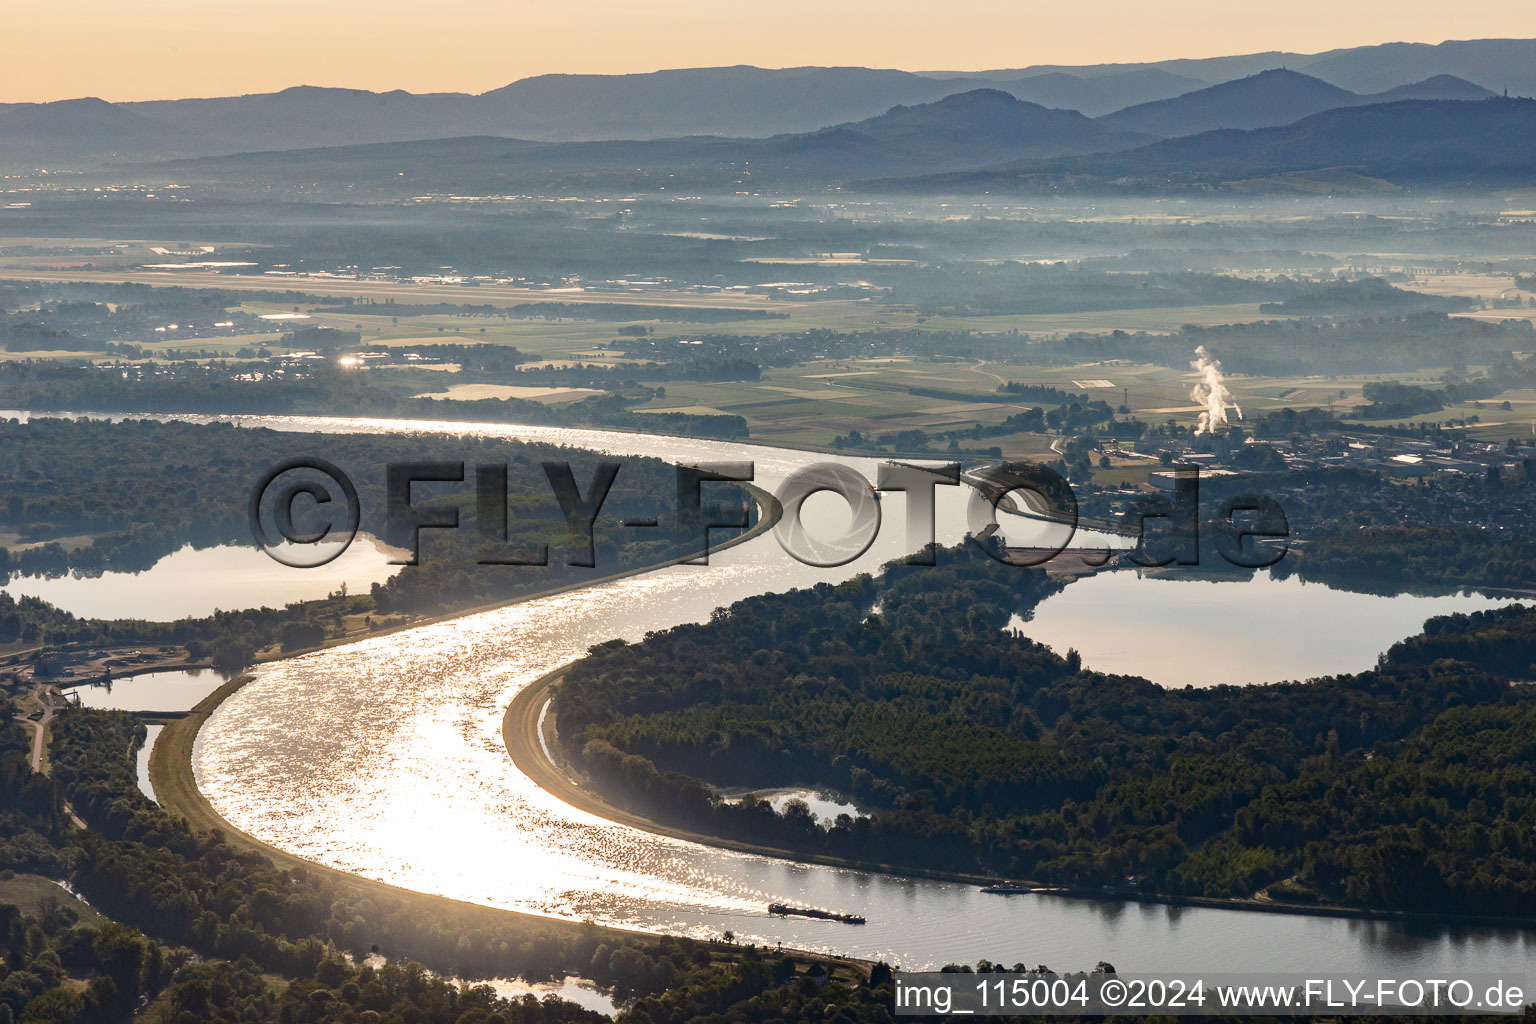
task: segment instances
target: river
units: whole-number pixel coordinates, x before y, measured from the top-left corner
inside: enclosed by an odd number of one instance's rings
[[[978,892],[975,886],[804,864],[702,846],[611,823],[562,803],[516,770],[502,745],[502,715],[517,690],[601,642],[706,619],[715,608],[764,591],[779,591],[874,569],[907,548],[900,495],[884,501],[884,524],[871,551],[851,565],[829,570],[800,566],[768,534],[711,557],[709,566],[677,566],[260,666],[253,681],[225,702],[202,728],[192,758],[198,785],[217,811],[236,826],[268,843],[322,863],[408,888],[512,910],[627,927],[788,945],[890,961],[910,969],[985,958],[1081,970],[1107,959],[1120,970],[1304,970],[1372,974],[1462,970],[1526,972],[1536,933],[1514,929],[1420,927],[1373,921]],[[1276,616],[1256,616],[1260,635],[1225,652],[1215,681],[1256,682],[1367,666],[1379,639],[1414,633],[1426,613],[1486,606],[1487,598],[1368,599],[1310,586],[1307,601],[1279,602]],[[374,432],[410,430],[504,436],[677,461],[754,459],[759,483],[771,489],[793,469],[829,457],[767,447],[593,430],[297,417],[241,417],[240,422],[291,430]],[[1168,582],[1116,573],[1119,603],[1099,609],[1107,624],[1128,629],[1155,606],[1166,652],[1228,629],[1228,622],[1166,612],[1181,590]],[[1331,659],[1263,637],[1304,634],[1337,618],[1343,602],[1375,630],[1330,637]],[[770,900],[856,912],[869,919],[864,927],[766,915]],[[965,533],[961,488],[938,488],[939,540],[953,542]],[[1265,599],[1262,582],[1220,584],[1231,602]],[[1012,543],[1053,528],[1011,516],[1004,530]],[[1073,634],[1088,666],[1095,666],[1094,633]],[[838,457],[839,461],[874,479],[876,460]],[[1122,638],[1109,630],[1105,656]]]

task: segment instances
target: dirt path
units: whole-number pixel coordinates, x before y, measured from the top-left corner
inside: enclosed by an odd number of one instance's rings
[[[38,720],[30,719],[31,709],[23,715],[18,715],[15,719],[33,730],[33,737],[30,764],[31,771],[36,774],[45,774],[44,761],[46,753],[48,729],[59,710],[66,706],[63,698],[47,685],[36,685],[29,695],[28,702],[41,708],[42,714]],[[87,825],[67,802],[62,807],[76,828],[87,829]]]
[[[31,771],[42,775],[48,728],[62,704],[62,697],[56,702],[52,689],[43,685],[34,685],[24,703],[24,712],[16,716],[16,720],[34,730],[30,762]],[[41,717],[37,719],[30,717],[37,709],[41,709]]]
[[[976,372],[980,373],[997,381],[1000,386],[1004,385],[1008,382],[1007,378],[984,368],[990,364],[987,360],[978,360],[972,368]]]

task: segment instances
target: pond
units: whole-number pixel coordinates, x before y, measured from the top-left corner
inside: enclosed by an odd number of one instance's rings
[[[616,1015],[619,1008],[612,996],[598,988],[594,983],[585,979],[572,976],[557,982],[528,982],[518,979],[493,979],[489,981],[469,983],[489,985],[500,997],[515,1001],[530,994],[541,1001],[551,994],[589,1010],[611,1016]]]
[[[749,793],[769,803],[777,813],[782,813],[788,804],[796,799],[805,803],[818,822],[824,825],[831,825],[839,815],[845,814],[855,818],[865,815],[855,804],[845,801],[837,795],[811,789],[789,787],[785,788],[748,790],[743,788],[720,789],[720,794],[727,799],[738,800]]]
[[[164,728],[164,724],[151,724],[146,726],[146,737],[136,756],[136,768],[138,785],[140,789],[149,799],[158,803],[149,774],[149,761],[155,742]]]
[[[708,619],[714,609],[755,594],[847,578],[906,551],[899,494],[886,502],[890,524],[867,556],[835,570],[816,570],[794,563],[768,535],[711,557],[708,567],[677,566],[423,626],[260,666],[255,680],[216,710],[198,737],[193,759],[199,789],[232,825],[290,852],[381,881],[477,903],[555,917],[699,936],[734,932],[738,939],[889,960],[913,968],[984,957],[1082,970],[1105,958],[1124,970],[1238,969],[1262,962],[1274,970],[1328,970],[1386,974],[1417,971],[1525,969],[1536,935],[1519,929],[1411,927],[1385,922],[981,893],[977,886],[801,863],[687,842],[615,824],[564,804],[515,768],[502,741],[503,712],[521,688],[614,636],[638,641],[649,631]],[[1201,678],[1246,682],[1370,666],[1379,651],[1440,610],[1486,607],[1486,598],[1462,597],[1429,603],[1347,594],[1309,585],[1306,598],[1326,602],[1324,618],[1378,616],[1376,629],[1331,629],[1312,644],[1305,632],[1325,626],[1292,599],[1295,584],[1263,579],[1226,585],[1114,575],[1077,581],[1043,605],[1107,586],[1118,588],[1079,611],[1097,629],[1151,615],[1160,602],[1182,630],[1149,673],[1169,678],[1177,657],[1195,664],[1212,645],[1227,643],[1221,670]],[[754,458],[758,483],[773,488],[789,471],[827,456],[699,440],[573,429],[298,419],[260,421],[300,429],[437,430],[557,441],[605,451],[687,460]],[[864,914],[864,927],[767,914],[773,901]],[[940,541],[957,541],[964,520],[955,498],[939,494]],[[1213,603],[1254,609],[1238,623],[1214,615]],[[873,476],[874,459],[836,460]],[[1028,533],[1028,523],[1010,522],[1009,538]]]
[[[153,672],[120,677],[108,683],[84,684],[67,689],[64,693],[76,696],[84,707],[112,710],[172,712],[189,710],[225,682],[225,677],[213,669],[188,669]]]

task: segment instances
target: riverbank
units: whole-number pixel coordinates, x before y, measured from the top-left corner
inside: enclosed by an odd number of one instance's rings
[[[511,916],[532,929],[542,928],[567,936],[592,927],[622,938],[644,937],[647,933],[503,910],[406,889],[352,874],[288,853],[240,830],[221,817],[197,788],[191,757],[199,729],[218,706],[255,678],[247,674],[228,681],[184,716],[167,724],[153,746],[149,764],[150,779],[158,802],[165,809],[187,820],[195,830],[217,830],[238,847],[261,854],[285,869],[307,871],[359,893],[401,901],[423,913],[451,913],[463,915],[470,926],[505,925]]]
[[[375,637],[381,637],[408,630],[462,618],[539,599],[597,586],[681,564],[688,559],[702,557],[705,553],[699,552],[682,559],[668,560],[625,570],[592,580],[580,580],[528,594],[493,601],[451,611],[410,617],[404,622],[375,628],[354,630],[339,636],[329,637],[318,645],[290,651],[277,650],[267,654],[259,654],[254,660],[254,664],[264,664],[293,658]],[[759,507],[759,519],[751,528],[739,536],[708,548],[707,553],[716,553],[753,539],[774,527],[782,516],[782,505],[773,495],[752,483],[741,483],[742,487],[752,495]]]
[[[239,829],[222,817],[197,787],[192,761],[198,732],[219,706],[255,678],[245,673],[226,682],[183,715],[168,722],[155,743],[149,757],[149,778],[158,802],[165,809],[187,820],[197,830],[218,830],[234,845],[261,854],[286,869],[310,871],[332,882],[371,896],[394,898],[425,911],[462,913],[471,921],[487,925],[507,923],[509,916],[533,928],[544,928],[563,934],[595,928],[619,938],[649,937],[652,933],[500,909],[420,892],[369,879],[289,853]],[[486,605],[433,616],[425,616],[362,636],[337,637],[323,646],[330,647],[479,613],[650,572],[678,563],[667,561]],[[749,531],[711,548],[714,553],[760,536],[776,524],[783,510],[779,502],[760,488],[746,484],[760,506],[759,520]],[[795,955],[855,967],[867,976],[870,964],[864,960],[794,950]],[[284,654],[282,658],[297,657],[322,648]]]
[[[997,957],[1005,943],[1021,954],[1088,965],[1106,958],[1118,963],[1187,967],[1268,962],[1309,969],[1320,954],[1355,971],[1389,967],[1403,943],[1450,967],[1469,963],[1467,949],[1503,965],[1512,955],[1503,937],[1479,935],[1447,946],[1443,930],[1368,929],[1323,917],[1239,918],[1072,899],[1011,900],[979,893],[975,886],[857,873],[654,839],[544,797],[529,812],[502,813],[503,795],[525,790],[529,781],[506,762],[505,746],[483,744],[483,729],[476,727],[477,742],[452,749],[470,771],[433,769],[445,747],[434,738],[402,737],[402,746],[445,798],[462,794],[467,804],[458,845],[440,850],[446,860],[462,851],[515,849],[522,843],[550,860],[537,880],[590,897],[602,920],[663,930],[681,926],[705,935],[728,928],[761,942],[824,946],[859,956],[926,965]],[[712,572],[670,572],[556,600],[575,614],[556,620],[530,614],[494,615],[434,627],[435,635],[405,634],[346,649],[345,660],[376,672],[407,671],[427,679],[441,666],[501,666],[510,658],[538,667],[520,675],[526,681],[574,660],[589,646],[709,617],[712,609],[761,593],[814,584],[829,575],[795,572],[765,540]],[[223,762],[226,740],[238,736],[271,744],[308,744],[304,734],[321,722],[343,722],[353,695],[346,683],[351,674],[334,655],[286,662],[283,671],[322,697],[315,706],[295,705],[263,682],[236,700],[262,713],[262,721],[247,724],[225,715],[207,728],[205,760],[218,737]],[[307,759],[294,769],[280,759],[261,759],[256,821],[281,823],[285,794],[313,784],[330,788],[323,761]],[[866,929],[801,925],[753,916],[753,910],[776,896],[801,905],[859,910],[870,918]],[[435,690],[446,707],[481,718],[500,694],[504,713],[517,687],[482,678]],[[724,914],[679,910],[664,898],[650,900],[619,872],[635,865],[643,857],[639,884],[694,884],[704,889],[703,907],[739,897]],[[389,858],[392,848],[341,820],[320,825],[316,838],[343,831],[377,855],[362,864]],[[370,769],[408,793],[412,781],[393,756],[374,759]],[[208,790],[209,799],[245,804],[238,776]],[[337,787],[338,804],[371,813],[346,787]],[[774,464],[774,475],[797,464],[788,453]],[[376,876],[420,889],[422,883],[380,873]],[[1017,931],[1025,921],[1033,924],[1034,941]],[[476,637],[469,649],[456,639],[461,632]],[[259,834],[282,834],[254,824]]]
[[[151,751],[149,773],[158,804],[186,820],[197,830],[219,830],[232,845],[263,855],[284,869],[309,872],[363,896],[398,900],[422,915],[460,914],[467,928],[502,926],[510,922],[562,936],[572,936],[594,930],[620,940],[654,940],[656,933],[495,908],[416,891],[367,878],[294,855],[240,830],[221,817],[197,788],[191,759],[199,729],[217,707],[255,678],[247,674],[230,680],[179,719],[167,723]],[[801,959],[822,962],[833,968],[845,968],[853,978],[868,978],[873,961],[814,951],[784,949]],[[711,955],[723,961],[732,960],[735,947],[725,944]]]
[[[502,734],[510,757],[519,770],[562,801],[601,818],[658,835],[749,854],[853,870],[974,885],[989,885],[1012,881],[1024,886],[1050,890],[1042,895],[1101,902],[1130,903],[1346,919],[1385,921],[1419,925],[1495,927],[1517,929],[1536,928],[1536,920],[1478,915],[1459,915],[1313,904],[1279,903],[1260,893],[1248,898],[1208,897],[1105,888],[1061,886],[1043,882],[1011,880],[980,873],[948,871],[865,861],[796,851],[711,835],[661,822],[613,804],[599,794],[564,757],[559,744],[557,720],[549,706],[554,690],[568,669],[561,668],[535,681],[515,695],[504,716]]]
[[[894,865],[858,862],[830,856],[809,854],[711,835],[664,823],[615,805],[584,784],[584,777],[560,757],[555,715],[545,712],[553,690],[568,669],[561,668],[534,681],[515,695],[503,717],[503,741],[515,766],[542,788],[568,804],[597,817],[651,833],[709,846],[776,858],[857,870],[980,884],[996,880],[987,876],[923,871]]]

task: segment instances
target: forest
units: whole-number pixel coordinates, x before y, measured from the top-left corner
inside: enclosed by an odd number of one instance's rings
[[[0,893],[22,879],[66,881],[92,904],[90,908],[63,894],[38,898],[30,908],[0,901],[0,1024],[112,1024],[133,1019],[169,1024],[590,1024],[608,1019],[553,996],[504,1000],[474,979],[519,976],[538,981],[573,974],[600,984],[620,1004],[619,1024],[779,1024],[817,1019],[849,1024],[893,1024],[893,972],[883,963],[864,966],[746,945],[660,936],[627,936],[349,883],[344,877],[276,866],[259,855],[239,852],[216,833],[194,833],[137,791],[132,756],[143,730],[128,713],[73,709],[61,719],[52,747],[55,776],[32,775],[25,763],[26,737],[17,725],[0,733]],[[75,829],[61,811],[66,796],[91,828]],[[1458,623],[1449,632],[1471,638],[1482,623]],[[982,960],[976,972],[1026,969]],[[969,964],[944,969],[971,972]]]
[[[937,570],[891,565],[878,577],[742,601],[705,624],[678,627],[635,644],[606,643],[571,669],[555,697],[563,747],[609,796],[670,823],[778,848],[847,860],[1095,888],[1103,885],[1180,896],[1250,897],[1257,891],[1307,904],[1523,918],[1536,915],[1536,797],[1527,791],[1524,743],[1536,726],[1536,698],[1522,685],[1536,659],[1536,613],[1523,606],[1469,623],[1430,622],[1428,639],[1398,645],[1370,672],[1274,685],[1174,689],[1084,669],[1075,651],[1060,655],[1002,627],[1059,587],[1040,571],[1001,565],[970,545],[943,551]],[[862,809],[825,827],[793,803],[782,815],[756,799],[725,801],[715,788],[811,786],[842,794]],[[708,652],[733,650],[728,662]]]
[[[491,910],[278,865],[232,846],[217,832],[197,832],[146,798],[137,787],[133,755],[144,729],[129,713],[73,708],[56,722],[50,749],[52,776],[32,775],[26,764],[27,739],[5,705],[0,752],[0,889],[23,873],[64,880],[110,920],[83,916],[75,900],[44,898],[34,915],[0,901],[0,1023],[101,1024],[128,1020],[147,1003],[150,1021],[279,1024],[539,1024],[607,1019],[557,998],[504,1000],[473,980],[512,976],[544,981],[573,973],[601,985],[626,1006],[620,1019],[638,1024],[663,1021],[836,1019],[889,1022],[891,970],[877,966],[873,976],[814,958],[716,942],[622,934]],[[63,811],[66,798],[90,829],[72,827]]]
[[[367,592],[276,608],[244,609],[167,623],[83,620],[34,599],[0,595],[0,641],[192,644],[222,669],[240,668],[292,626],[306,625],[330,636],[341,631],[344,616],[369,616],[377,623],[407,614],[434,614],[483,605],[692,555],[699,541],[676,530],[677,470],[655,459],[625,458],[593,528],[593,566],[572,564],[585,558],[586,539],[571,535],[542,463],[568,463],[577,486],[586,489],[603,457],[589,451],[512,440],[439,436],[319,434],[180,422],[33,419],[25,424],[0,420],[0,479],[9,495],[0,505],[0,528],[36,545],[14,554],[0,547],[0,572],[46,574],[139,571],[179,547],[253,543],[245,506],[251,491],[268,468],[296,455],[319,455],[345,472],[358,488],[362,532],[388,538],[387,465],[441,461],[468,466],[463,483],[417,484],[416,504],[440,510],[462,509],[460,530],[424,530],[420,560]],[[483,520],[474,467],[489,464],[506,469],[505,534],[494,517]],[[742,506],[744,495],[734,484],[712,484],[703,493],[705,508]],[[529,558],[546,547],[549,565],[480,564],[490,559]],[[657,516],[658,528],[639,532],[620,525],[624,517]],[[58,539],[83,536],[92,543],[67,549]],[[712,531],[712,544],[729,540],[731,530]]]
[[[315,295],[293,291],[238,294],[232,291],[106,282],[94,283],[53,283],[0,281],[0,345],[8,351],[57,351],[102,353],[146,338],[187,340],[257,333],[274,329],[267,322],[238,308],[243,301],[262,300],[294,303],[317,300]]]
[[[1075,264],[1006,263],[988,266],[955,263],[923,268],[892,279],[892,300],[913,305],[925,312],[992,315],[1259,302],[1269,307],[1264,312],[1306,315],[1388,313],[1406,310],[1443,310],[1465,308],[1463,300],[1447,300],[1398,289],[1372,278],[1322,284],[1286,278],[1265,281],[1185,270],[1120,273]]]
[[[1304,579],[1375,593],[1442,591],[1476,585],[1488,588],[1526,589],[1536,582],[1536,539],[1470,525],[1459,526],[1383,525],[1315,537],[1292,568]]]

